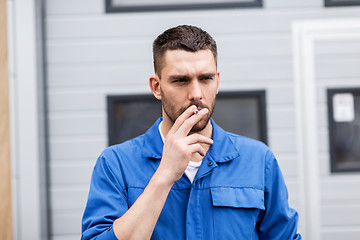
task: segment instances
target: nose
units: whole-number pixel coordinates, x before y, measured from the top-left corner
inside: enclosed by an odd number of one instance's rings
[[[198,80],[195,80],[191,81],[191,84],[189,84],[189,91],[188,89],[189,95],[189,99],[193,101],[197,101],[202,100],[203,96],[201,86]]]

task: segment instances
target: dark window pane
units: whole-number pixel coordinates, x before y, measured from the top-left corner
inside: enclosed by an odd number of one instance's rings
[[[328,107],[329,129],[331,161],[331,172],[348,171],[360,171],[360,89],[328,89]],[[339,96],[345,96],[345,99],[340,99]]]
[[[251,92],[230,92],[220,93],[217,98],[216,106],[214,111],[213,118],[217,124],[227,131],[237,134],[247,136],[267,143],[266,135],[265,91],[253,91]],[[161,103],[150,95],[144,95],[140,96],[108,96],[108,123],[109,145],[117,144],[145,133],[150,126],[155,122],[157,118],[161,116]]]

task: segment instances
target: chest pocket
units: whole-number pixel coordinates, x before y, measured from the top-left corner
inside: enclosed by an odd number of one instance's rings
[[[254,188],[246,188],[224,187],[216,187],[211,189],[212,202],[214,207],[223,207],[246,208],[256,208],[261,210],[265,210],[264,201],[264,193],[262,190]]]
[[[257,239],[256,225],[260,211],[265,210],[264,199],[264,193],[262,190],[253,188],[244,188],[222,187],[210,188],[212,200],[212,218],[214,229],[214,239]]]

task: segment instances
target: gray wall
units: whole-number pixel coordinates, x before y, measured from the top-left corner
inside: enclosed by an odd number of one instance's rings
[[[325,9],[321,0],[264,0],[264,9],[237,9],[202,11],[162,12],[106,14],[104,0],[79,1],[61,0],[47,0],[46,5],[46,62],[49,106],[48,110],[50,151],[50,184],[52,232],[53,239],[79,239],[81,217],[86,201],[92,169],[99,154],[107,145],[106,98],[107,94],[129,94],[150,93],[147,83],[148,77],[152,72],[151,43],[158,34],[169,27],[181,24],[190,24],[197,25],[208,31],[217,40],[219,52],[219,66],[221,78],[220,90],[250,90],[265,89],[267,94],[268,137],[269,145],[277,157],[288,185],[291,205],[301,213],[306,210],[301,208],[300,202],[302,197],[299,188],[300,183],[297,167],[293,71],[291,24],[294,20],[358,17],[360,13],[359,7]],[[359,86],[360,71],[355,67],[359,64],[359,56],[352,55],[349,49],[339,48],[338,52],[333,49],[333,44],[320,45],[316,57],[317,77],[319,81],[319,127],[321,131],[321,184],[322,216],[321,233],[324,239],[353,239],[360,234],[360,222],[357,217],[360,213],[360,195],[357,187],[360,183],[359,174],[355,174],[333,178],[329,172],[328,138],[324,88],[330,84],[342,85],[345,81]],[[341,63],[340,71],[334,67]],[[352,62],[349,67],[345,61]],[[328,56],[334,56],[332,62]]]

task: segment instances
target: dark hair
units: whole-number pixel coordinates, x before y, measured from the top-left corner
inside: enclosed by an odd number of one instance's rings
[[[164,55],[167,50],[183,50],[187,51],[194,52],[201,50],[205,50],[209,49],[213,53],[216,65],[217,63],[217,48],[215,40],[205,31],[200,28],[194,26],[186,25],[179,25],[181,26],[174,27],[167,30],[161,34],[154,40],[153,45],[153,53],[154,69],[160,78],[160,73],[163,66],[163,59]]]

